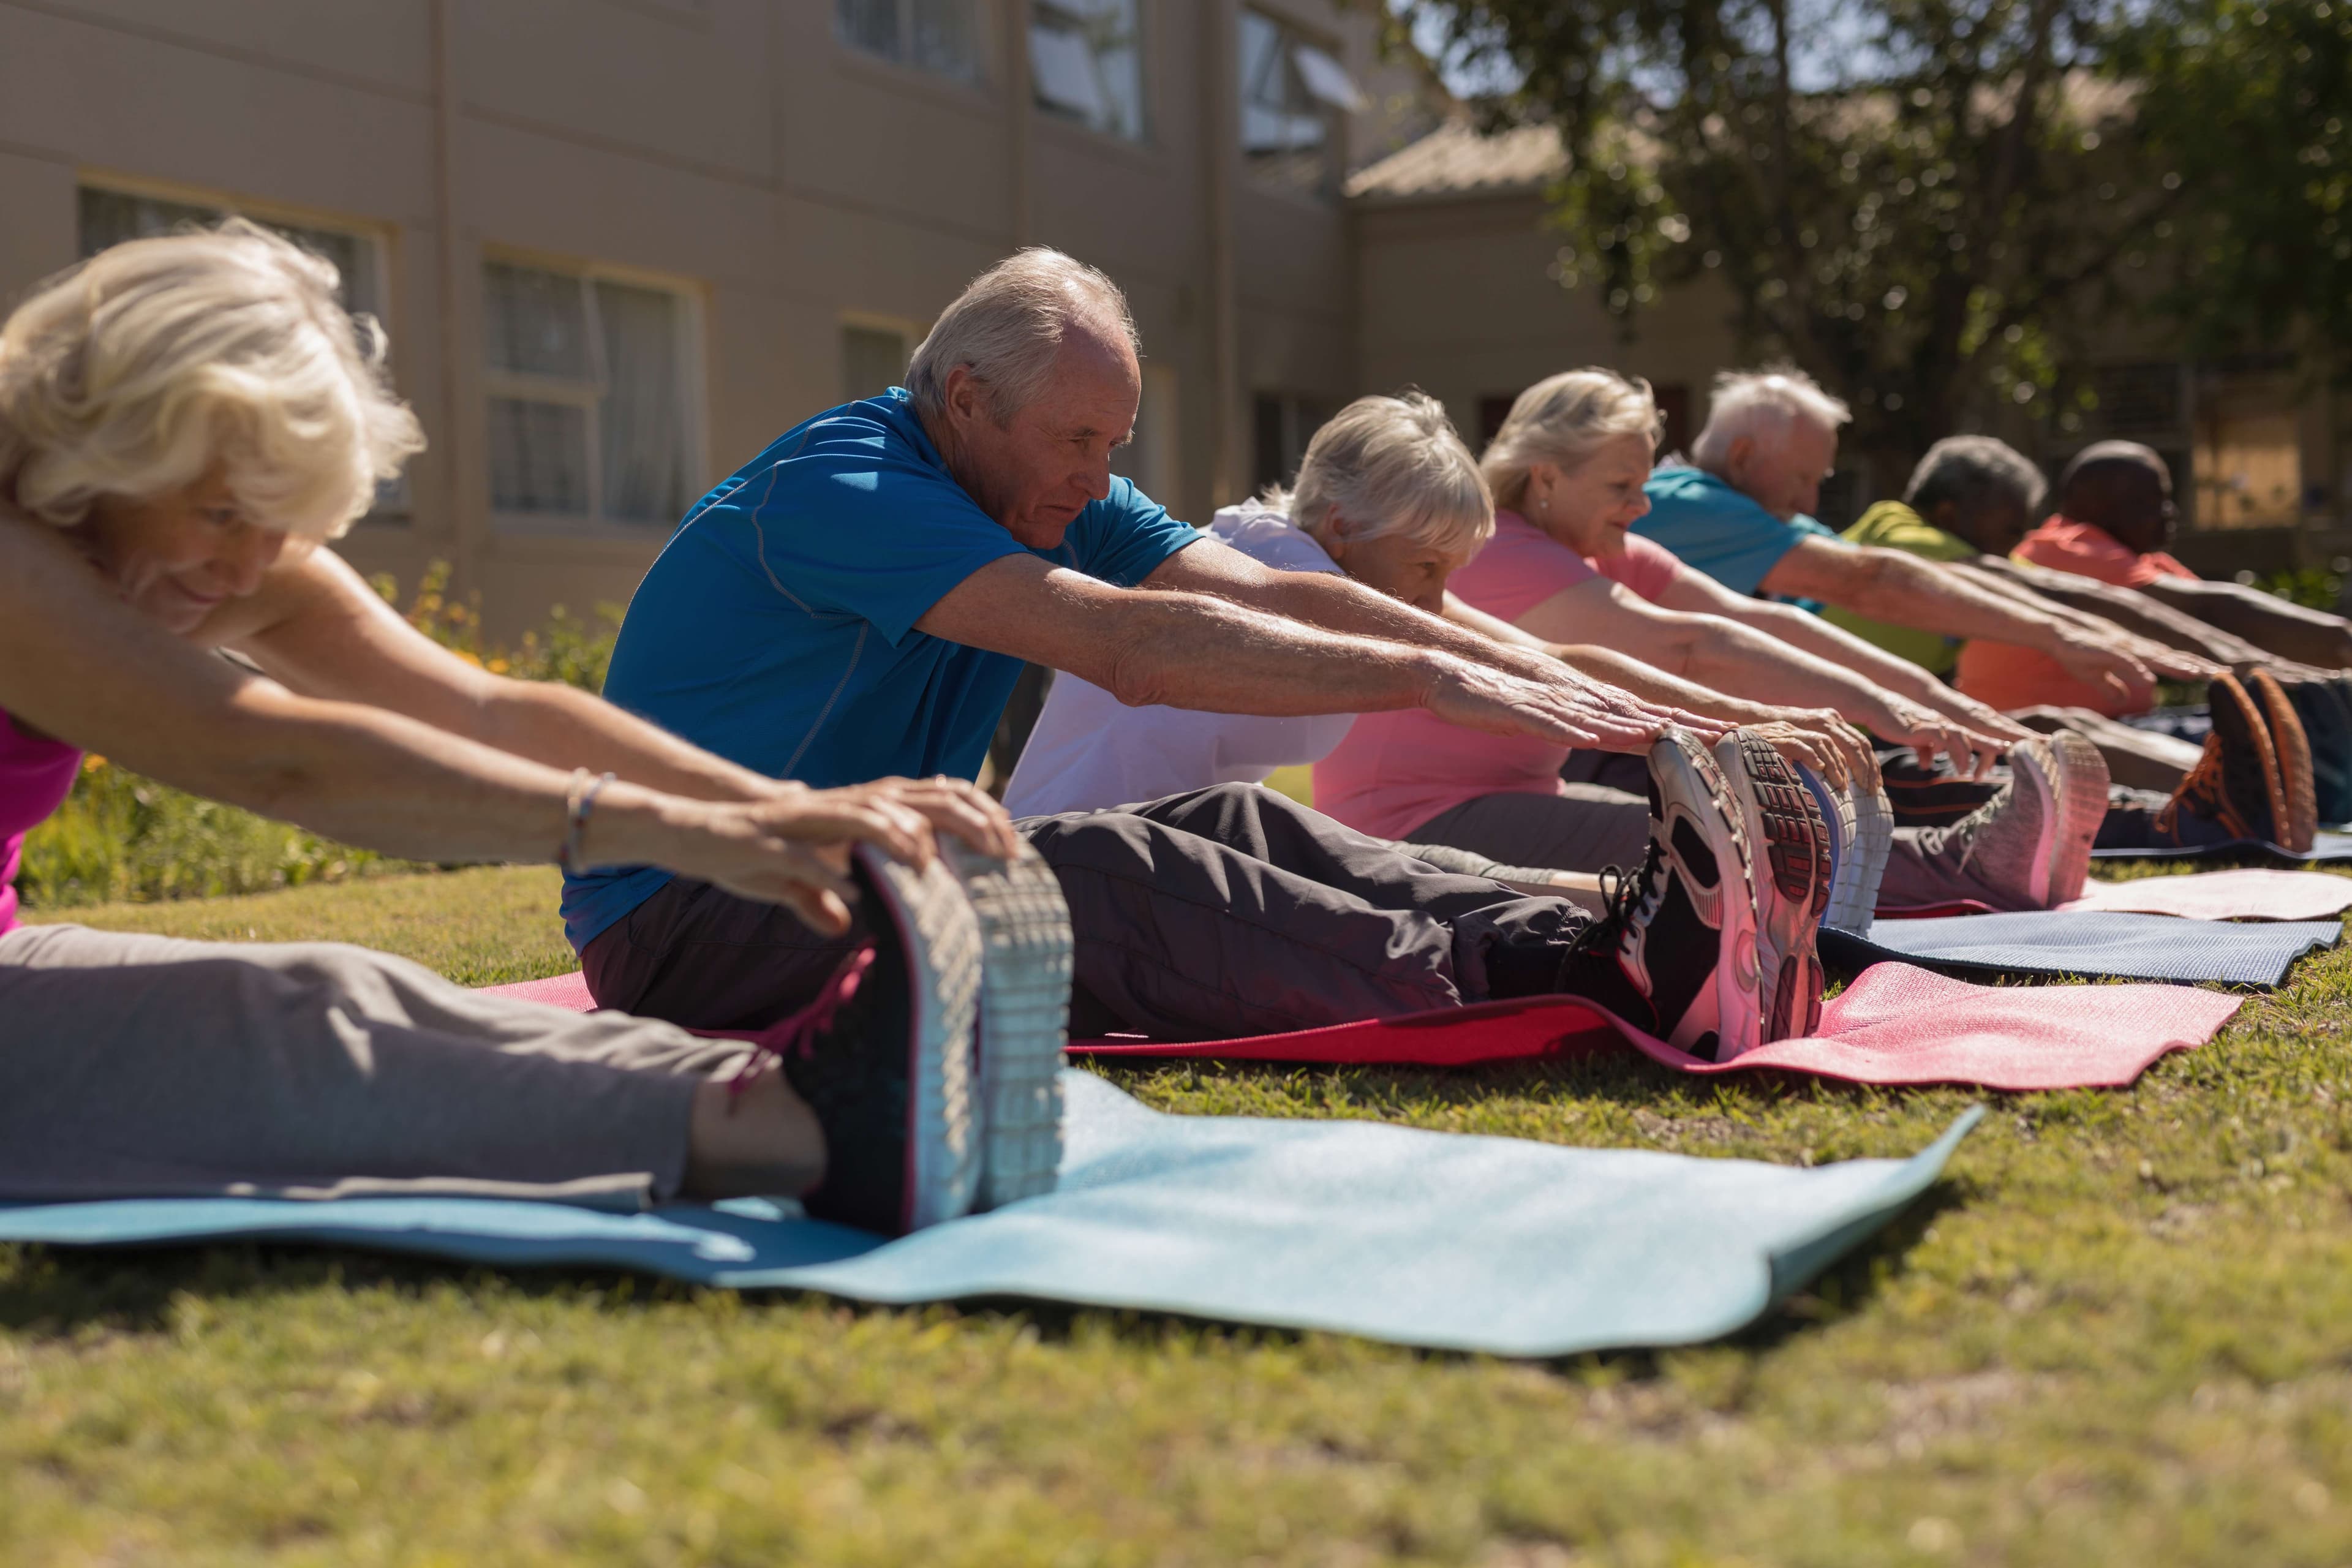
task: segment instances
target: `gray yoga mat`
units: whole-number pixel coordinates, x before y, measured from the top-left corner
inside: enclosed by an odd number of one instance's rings
[[[236,1239],[354,1246],[499,1266],[611,1266],[724,1287],[809,1289],[883,1304],[1008,1296],[1357,1335],[1413,1346],[1526,1356],[1703,1342],[1742,1328],[1883,1226],[1931,1184],[1982,1109],[1971,1110],[1909,1160],[1853,1160],[1809,1169],[1401,1129],[1363,1121],[1181,1117],[1154,1113],[1097,1077],[1068,1071],[1068,1145],[1057,1192],[891,1241],[799,1217],[795,1209],[754,1200],[622,1214],[550,1204],[463,1198],[365,1198],[319,1202],[196,1197],[0,1207],[0,1239],[79,1247],[198,1243]]]
[[[2169,916],[2081,910],[1992,913],[1874,921],[1867,939],[1823,928],[1817,941],[1824,963],[1853,971],[1892,959],[1970,978],[2081,976],[2198,984],[2209,982],[2267,988],[2282,984],[2293,963],[2309,952],[2333,947],[2341,936],[2340,921],[2230,922],[2184,920]]]

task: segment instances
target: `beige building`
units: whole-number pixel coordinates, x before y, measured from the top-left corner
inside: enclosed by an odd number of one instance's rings
[[[1588,297],[1558,288],[1541,207],[1559,150],[1541,131],[1485,140],[1438,123],[1443,99],[1421,72],[1379,60],[1371,10],[1299,0],[0,0],[0,299],[110,242],[236,211],[290,230],[342,265],[352,304],[386,323],[398,385],[423,416],[432,447],[345,545],[354,562],[413,585],[429,561],[450,562],[501,639],[541,620],[551,605],[624,601],[689,500],[798,420],[894,380],[928,321],[971,275],[1020,243],[1051,242],[1107,268],[1129,289],[1146,340],[1146,390],[1129,471],[1188,518],[1290,470],[1316,423],[1355,393],[1416,383],[1443,396],[1475,439],[1525,384],[1567,365],[1612,362],[1657,383],[1679,441],[1732,352],[1724,301],[1694,292],[1651,314],[1628,344]],[[2323,400],[2301,399],[2277,367],[2187,368],[2145,342],[2089,356],[2114,427],[2174,453],[2202,519],[2238,526],[2187,552],[2207,568],[2328,558],[2345,454]],[[1901,480],[1857,472],[1831,489],[1832,518]]]
[[[1053,243],[1108,269],[1129,290],[1146,342],[1146,393],[1129,467],[1145,488],[1194,518],[1291,460],[1318,416],[1360,386],[1343,178],[1428,125],[1419,77],[1379,63],[1371,17],[1320,0],[0,0],[0,298],[114,240],[233,211],[289,229],[343,265],[352,305],[384,321],[400,389],[423,416],[432,446],[345,546],[354,562],[412,584],[429,560],[449,560],[500,637],[540,620],[551,604],[624,600],[692,497],[805,416],[889,384],[936,311],[977,271],[1021,243]]]
[[[1525,129],[1489,139],[1453,123],[1359,172],[1348,183],[1358,272],[1359,367],[1367,387],[1414,382],[1444,401],[1466,437],[1491,433],[1517,391],[1549,373],[1603,363],[1652,380],[1668,418],[1667,447],[1682,445],[1705,414],[1710,379],[1736,356],[1728,299],[1700,285],[1676,290],[1642,317],[1629,342],[1591,291],[1561,289],[1555,259],[1563,237],[1544,226],[1547,189],[1564,168],[1559,139],[1547,129]],[[2300,377],[2290,356],[2254,356],[2216,363],[2188,363],[2158,330],[2093,321],[2067,349],[2074,376],[2095,394],[2096,409],[2072,429],[2045,429],[2022,417],[1989,418],[1988,426],[2053,469],[2084,443],[2107,437],[2143,441],[2168,455],[2179,485],[2185,522],[2178,553],[2207,574],[2328,563],[2352,551],[2352,451],[2340,399]],[[1847,468],[1823,487],[1822,521],[1843,525],[1873,499],[1899,491],[1906,475]]]

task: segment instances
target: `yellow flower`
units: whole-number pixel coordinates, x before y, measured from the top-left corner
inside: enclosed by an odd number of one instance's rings
[[[483,668],[483,662],[478,656],[467,650],[459,648],[451,650],[459,658],[478,668]]]
[[[82,760],[81,770],[84,773],[92,773],[108,766],[108,759],[102,755],[95,753],[87,753]]]
[[[502,676],[508,674],[510,668],[509,661],[503,658],[493,658],[488,661],[485,667],[489,673]]]

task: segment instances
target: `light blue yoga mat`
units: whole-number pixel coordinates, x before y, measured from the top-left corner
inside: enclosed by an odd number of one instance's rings
[[[1856,1160],[1811,1169],[1424,1131],[1364,1122],[1168,1116],[1151,1111],[1099,1078],[1066,1074],[1069,1142],[1057,1192],[887,1243],[756,1201],[625,1215],[547,1204],[459,1198],[363,1198],[328,1202],[188,1198],[0,1207],[0,1239],[88,1247],[265,1238],[381,1248],[500,1266],[607,1265],[725,1287],[803,1289],[884,1304],[1011,1296],[1356,1335],[1415,1346],[1528,1356],[1704,1342],[1743,1327],[1888,1222],[1934,1182],[1980,1107],[1910,1160]]]
[[[2294,961],[2311,951],[2331,947],[2341,938],[2340,922],[2238,922],[2185,920],[2170,916],[2084,910],[1993,912],[1954,917],[1876,920],[1867,939],[1824,930],[1818,940],[1824,961],[1848,969],[1891,959],[1972,978],[1994,975],[2035,978],[2076,975],[2194,984],[2212,982],[2267,988],[2282,984]]]

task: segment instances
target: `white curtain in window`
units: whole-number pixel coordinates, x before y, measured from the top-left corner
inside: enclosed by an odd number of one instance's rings
[[[586,300],[579,278],[493,262],[484,267],[486,361],[490,369],[579,381],[593,381],[597,374],[588,330]]]
[[[590,511],[593,503],[588,489],[587,410],[577,405],[492,396],[488,402],[488,453],[493,506],[500,511],[577,516]]]
[[[631,521],[675,522],[687,503],[685,388],[680,364],[678,300],[669,293],[607,282],[593,285],[606,369],[606,393],[599,406],[604,510],[606,516]]]

